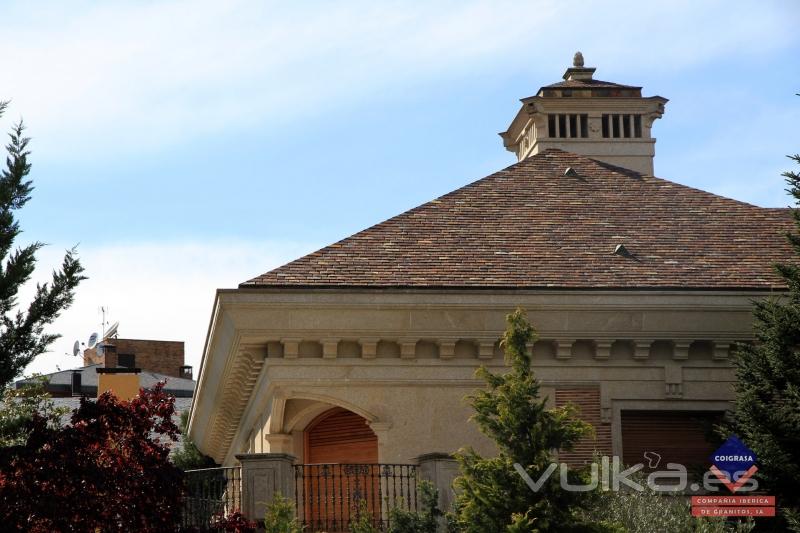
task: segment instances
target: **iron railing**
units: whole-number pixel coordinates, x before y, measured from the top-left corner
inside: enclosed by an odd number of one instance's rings
[[[416,465],[404,464],[295,464],[295,499],[298,517],[309,531],[322,531],[335,532],[348,531],[348,523],[366,513],[373,526],[385,531],[389,525],[389,511],[394,508],[417,511]]]
[[[203,531],[208,531],[214,516],[226,515],[236,510],[240,510],[242,503],[242,485],[241,466],[188,470],[184,472],[185,494],[183,501],[182,526],[187,527],[193,527]]]

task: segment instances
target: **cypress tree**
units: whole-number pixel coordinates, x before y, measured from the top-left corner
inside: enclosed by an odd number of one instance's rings
[[[76,287],[84,279],[82,267],[73,249],[66,253],[60,269],[53,272],[51,282],[37,285],[33,299],[24,310],[20,309],[17,297],[19,289],[30,279],[36,264],[35,254],[45,245],[39,241],[12,250],[15,240],[22,232],[13,214],[27,203],[33,190],[32,182],[27,179],[30,169],[28,146],[30,139],[24,136],[24,124],[20,121],[11,129],[7,151],[6,166],[0,173],[0,388],[5,387],[37,356],[45,352],[58,335],[45,333],[44,329],[56,319],[62,311],[71,305]],[[0,117],[6,109],[8,102],[0,102]]]
[[[781,263],[774,266],[789,288],[787,294],[754,302],[754,320],[755,343],[738,345],[735,350],[736,380],[736,398],[730,424],[723,429],[724,433],[735,432],[757,454],[759,471],[756,475],[765,491],[776,496],[776,502],[781,516],[775,520],[757,520],[757,528],[763,530],[785,531],[787,527],[800,532],[800,412],[800,265],[796,263]],[[787,189],[800,207],[800,174],[790,171],[783,173],[788,185]],[[789,232],[787,237],[796,254],[800,254],[800,234]],[[796,224],[800,229],[800,211],[796,207],[792,212]],[[800,164],[800,155],[788,156]]]
[[[510,370],[504,374],[494,374],[482,366],[475,374],[487,383],[486,389],[477,392],[468,398],[475,412],[472,419],[483,433],[496,443],[499,453],[493,458],[484,458],[472,449],[463,449],[456,455],[462,473],[455,483],[460,492],[456,502],[455,526],[464,533],[541,531],[593,531],[593,527],[583,523],[575,511],[585,493],[568,492],[559,486],[559,472],[555,471],[537,492],[530,489],[513,465],[520,464],[534,481],[555,461],[554,450],[570,450],[580,437],[590,431],[590,426],[579,420],[574,406],[547,408],[547,398],[540,398],[540,385],[532,369],[528,346],[535,340],[535,334],[523,311],[518,310],[507,317],[507,327],[502,343]],[[571,473],[570,482],[577,483],[577,474]]]

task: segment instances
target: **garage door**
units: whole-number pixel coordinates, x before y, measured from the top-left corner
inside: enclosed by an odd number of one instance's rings
[[[647,452],[654,452],[661,456],[660,466],[664,468],[667,462],[680,463],[688,468],[693,467],[707,468],[710,464],[709,457],[716,447],[709,441],[711,427],[721,419],[721,413],[713,412],[664,411],[622,411],[623,463],[629,465],[640,463],[649,464],[643,455]]]

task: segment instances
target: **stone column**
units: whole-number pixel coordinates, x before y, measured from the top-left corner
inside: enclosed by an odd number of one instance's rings
[[[422,455],[416,458],[418,465],[417,476],[419,480],[429,480],[438,491],[438,500],[440,509],[445,513],[452,510],[456,494],[452,483],[459,474],[458,462],[450,455],[442,453],[431,453]]]
[[[259,454],[237,454],[236,459],[240,461],[242,469],[242,513],[251,520],[263,520],[265,513],[265,506],[272,501],[278,492],[287,499],[294,500],[295,490],[295,478],[293,466],[296,457],[283,453],[261,453]]]

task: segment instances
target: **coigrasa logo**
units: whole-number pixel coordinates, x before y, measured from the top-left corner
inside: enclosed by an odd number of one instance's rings
[[[712,465],[710,469],[733,494],[737,491],[759,470],[755,465],[756,459],[755,453],[751,450],[736,436],[732,435],[711,456]]]
[[[757,480],[751,478],[759,470],[755,464],[757,458],[754,452],[750,449],[736,436],[732,435],[726,441],[710,458],[712,463],[710,471],[734,494],[748,484],[747,490],[751,490],[757,487]],[[734,516],[766,517],[775,516],[775,498],[771,496],[752,495],[746,496],[717,496],[710,494],[705,496],[693,496],[691,512],[695,516],[725,517]]]

